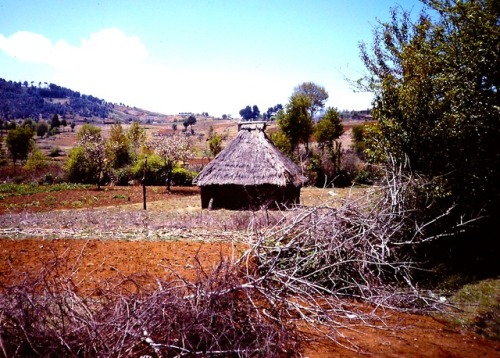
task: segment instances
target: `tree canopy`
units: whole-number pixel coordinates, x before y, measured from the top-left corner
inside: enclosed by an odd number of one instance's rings
[[[18,160],[23,161],[27,159],[29,154],[33,148],[34,144],[33,137],[34,133],[31,127],[27,125],[23,125],[10,130],[9,131],[6,138],[6,145],[12,159],[14,166]]]
[[[362,59],[369,72],[362,83],[375,94],[373,116],[377,121],[377,128],[370,132],[377,137],[372,141],[372,152],[389,154],[400,162],[408,160],[413,170],[440,181],[440,195],[456,203],[459,220],[485,215],[491,218],[497,237],[499,232],[498,217],[500,200],[500,159],[497,142],[500,137],[500,46],[500,3],[495,0],[421,0],[427,7],[414,21],[412,15],[400,8],[392,9],[390,22],[381,24],[375,29],[373,45],[370,49],[364,43],[360,45]]]
[[[288,140],[291,146],[292,150],[296,150],[301,142],[308,148],[309,138],[313,131],[314,124],[309,111],[311,107],[311,102],[310,98],[302,94],[293,94],[290,99],[289,103],[285,106],[285,110],[278,113],[277,122],[280,130]]]
[[[325,88],[312,82],[305,82],[295,87],[293,95],[302,95],[308,98],[310,102],[309,109],[311,117],[314,118],[315,113],[320,109],[324,107],[329,96],[329,95]]]
[[[247,106],[239,111],[239,113],[243,120],[251,120],[259,118],[260,114],[260,111],[257,105],[253,105],[253,107],[252,107],[249,105],[247,105]]]

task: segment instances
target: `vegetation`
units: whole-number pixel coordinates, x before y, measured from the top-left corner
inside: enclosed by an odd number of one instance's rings
[[[15,167],[17,161],[25,161],[32,150],[34,145],[33,137],[34,133],[31,126],[26,126],[24,125],[10,130],[9,131],[6,138],[6,143],[9,153]]]
[[[67,163],[68,175],[70,181],[84,183],[95,183],[100,190],[101,180],[106,172],[106,167],[108,163],[106,156],[106,144],[102,136],[99,128],[91,125],[85,125],[80,128],[77,134],[78,143],[70,152],[69,159]]]
[[[500,83],[500,53],[497,48],[500,41],[500,8],[495,0],[469,1],[425,0],[429,13],[424,12],[413,22],[409,13],[398,8],[392,10],[392,20],[388,23],[380,23],[374,34],[373,46],[370,51],[365,44],[361,44],[361,56],[369,72],[363,83],[376,94],[372,115],[378,121],[375,130],[370,131],[369,151],[374,159],[394,158],[398,163],[409,162],[412,171],[423,174],[433,183],[422,195],[432,198],[433,203],[428,212],[429,216],[453,208],[453,216],[435,230],[473,229],[466,235],[456,236],[445,245],[433,249],[440,261],[451,252],[457,269],[470,270],[472,266],[490,271],[498,270],[492,248],[498,246],[500,209],[500,160],[496,143],[500,133],[500,98],[498,90]],[[470,220],[479,219],[474,225],[464,225]]]
[[[211,153],[214,158],[222,149],[222,137],[219,133],[214,133],[209,137],[208,141],[210,153]]]
[[[31,118],[38,119],[40,115],[46,118],[54,118],[54,113],[61,116],[74,115],[79,115],[83,117],[94,117],[107,118],[111,105],[100,99],[89,95],[84,95],[66,88],[58,86],[52,83],[44,86],[40,83],[38,87],[33,84],[29,85],[27,81],[23,82],[13,82],[0,79],[0,118],[6,120],[21,118]],[[53,101],[59,99],[63,99],[67,102]]]
[[[312,82],[305,82],[295,87],[293,96],[298,95],[302,95],[309,99],[309,109],[311,118],[314,118],[316,112],[324,107],[327,100],[329,96],[327,92],[324,87],[318,85]]]
[[[181,136],[175,135],[173,136],[162,137],[158,136],[153,138],[147,143],[149,148],[164,161],[164,166],[166,174],[166,186],[168,192],[170,189],[172,178],[172,172],[177,163],[187,161],[192,155],[191,143],[186,136]]]
[[[244,120],[254,120],[259,118],[260,116],[260,111],[257,105],[253,105],[253,108],[249,105],[239,111],[240,117]]]

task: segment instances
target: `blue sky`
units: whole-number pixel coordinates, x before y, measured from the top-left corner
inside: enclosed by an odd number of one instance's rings
[[[165,0],[161,1],[101,0],[72,1],[66,0],[1,0],[0,5],[0,78],[16,81],[29,81],[54,83],[113,102],[126,104],[166,114],[182,112],[207,112],[212,115],[232,114],[236,118],[240,109],[255,104],[263,111],[277,103],[286,104],[295,86],[301,83],[311,81],[325,87],[330,96],[327,105],[341,109],[366,109],[371,105],[372,93],[355,93],[345,78],[357,80],[365,71],[359,56],[359,41],[372,42],[372,30],[378,20],[388,21],[390,8],[398,4],[416,14],[422,6],[417,0],[344,0],[274,1],[270,0],[224,1]]]

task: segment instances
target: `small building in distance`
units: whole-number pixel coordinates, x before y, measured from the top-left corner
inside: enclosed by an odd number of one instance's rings
[[[237,137],[207,165],[203,169],[194,180],[194,183],[200,187],[202,208],[217,209],[223,208],[235,210],[244,209],[257,210],[261,208],[273,208],[289,206],[300,203],[300,188],[307,182],[307,178],[303,176],[301,168],[277,149],[267,136],[265,132],[266,122],[244,122],[239,124],[239,129]]]

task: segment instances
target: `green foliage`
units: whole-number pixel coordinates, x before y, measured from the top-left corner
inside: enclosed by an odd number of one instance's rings
[[[48,166],[48,162],[47,158],[43,152],[40,149],[36,148],[29,154],[25,167],[30,170],[39,169],[40,169],[44,168]]]
[[[0,137],[0,166],[3,166],[7,164],[8,163],[4,149],[3,137]]]
[[[133,178],[132,169],[128,166],[126,167],[125,167],[113,170],[113,174],[115,178],[115,184],[121,186],[127,186],[129,185],[129,181]]]
[[[61,125],[61,121],[59,120],[59,116],[56,114],[55,113],[51,120],[50,124],[50,128],[51,130],[55,128],[59,128]]]
[[[84,152],[85,148],[78,146],[70,150],[68,161],[66,163],[67,176],[67,180],[73,183],[82,183],[87,184],[94,183],[95,174],[91,165],[87,160]]]
[[[112,125],[110,129],[110,135],[108,140],[106,144],[106,156],[111,167],[111,168],[116,169],[121,168],[129,164],[132,160],[130,150],[130,143],[129,138],[123,130],[122,125],[118,123]]]
[[[209,138],[208,142],[210,151],[213,157],[214,156],[215,157],[222,149],[222,138],[220,134],[216,133],[212,133]]]
[[[6,144],[14,165],[19,160],[23,161],[27,159],[29,153],[30,153],[34,146],[33,136],[34,134],[31,126],[21,126],[14,129],[9,130],[6,139]]]
[[[133,155],[136,159],[139,153],[139,149],[144,145],[146,138],[146,134],[144,128],[140,127],[138,123],[134,121],[131,125],[127,132],[126,136],[130,142],[130,145],[133,151]]]
[[[175,167],[172,171],[172,179],[175,185],[182,186],[191,186],[192,184],[193,179],[196,177],[197,173],[186,169],[181,167]]]
[[[238,112],[243,120],[253,120],[259,118],[260,114],[260,111],[257,105],[253,105],[253,107],[252,108],[249,104]]]
[[[36,129],[37,137],[38,135],[41,139],[49,130],[49,127],[45,121],[39,121],[36,125]]]
[[[99,189],[101,182],[107,175],[106,144],[101,135],[100,128],[88,124],[84,124],[77,133],[77,137],[78,141],[76,146],[71,150],[67,164],[68,180],[78,183],[95,183]]]
[[[76,135],[77,141],[81,141],[85,136],[101,136],[101,130],[99,127],[85,123],[81,126]]]
[[[388,23],[381,23],[374,33],[374,41],[371,53],[363,43],[360,54],[370,74],[364,83],[368,89],[375,92],[373,116],[378,121],[370,143],[366,143],[372,159],[395,158],[400,164],[408,160],[413,170],[432,178],[439,178],[440,193],[450,192],[452,197],[442,196],[438,203],[441,208],[449,207],[451,198],[456,202],[456,221],[481,216],[491,218],[482,221],[484,231],[471,235],[482,240],[490,236],[489,242],[466,244],[462,253],[468,255],[479,248],[483,255],[500,235],[500,157],[498,153],[498,139],[500,135],[500,50],[500,8],[496,0],[471,1],[426,0],[422,1],[432,10],[432,16],[424,12],[412,23],[410,13],[397,9],[392,9],[392,20]]]
[[[490,339],[500,341],[500,279],[489,279],[470,284],[465,285],[456,292],[450,299],[451,304],[459,308],[464,312],[457,319],[458,323],[464,327],[472,329]]]
[[[50,150],[49,156],[52,157],[57,157],[61,155],[61,149],[58,147],[52,147]]]
[[[311,114],[309,112],[312,103],[310,99],[304,95],[300,94],[294,94],[290,99],[289,103],[286,105],[285,110],[278,113],[277,122],[279,129],[288,140],[293,150],[298,149],[299,144],[302,143],[308,147],[310,137],[313,131],[313,122]]]
[[[77,190],[88,189],[90,186],[78,184],[65,183],[49,185],[27,184],[20,184],[9,183],[5,184],[0,184],[0,194],[7,196],[28,196],[39,193],[56,192],[70,190]]]
[[[164,160],[160,156],[153,154],[147,156],[146,185],[164,185],[166,178],[166,174]],[[144,175],[144,168],[146,157],[144,156],[138,159],[135,163],[131,169],[133,178],[141,182]]]
[[[319,109],[324,108],[326,102],[329,96],[327,92],[324,87],[318,85],[312,82],[305,82],[295,87],[293,95],[302,95],[309,99],[309,111],[312,119]]]
[[[314,128],[314,135],[319,147],[323,150],[327,149],[328,151],[332,151],[335,146],[334,142],[342,135],[343,131],[343,126],[341,122],[340,116],[338,112],[335,108],[328,108],[325,114],[322,118],[316,125]]]
[[[287,137],[283,131],[279,130],[273,133],[270,133],[269,137],[270,139],[277,148],[286,155],[291,158],[293,157],[293,148],[291,143],[288,137]]]

